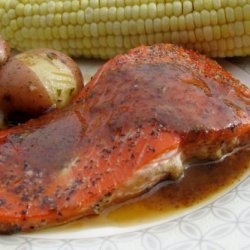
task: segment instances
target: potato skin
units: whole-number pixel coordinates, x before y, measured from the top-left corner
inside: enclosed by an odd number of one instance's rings
[[[10,113],[15,111],[19,112],[18,111],[30,114],[39,114],[47,110],[52,104],[48,94],[46,90],[35,73],[27,66],[20,61],[15,58],[17,57],[12,57],[0,70],[0,108],[6,113]]]
[[[21,112],[34,115],[38,115],[52,108],[60,107],[51,96],[50,90],[53,90],[53,86],[46,88],[42,78],[39,67],[54,62],[65,65],[69,70],[72,74],[72,76],[75,80],[75,85],[74,92],[70,98],[74,97],[83,87],[83,81],[81,71],[75,62],[70,58],[62,53],[49,49],[35,49],[15,56],[9,59],[6,64],[1,67],[0,72],[0,108],[6,113],[17,112]],[[50,72],[45,69],[47,79],[50,79]],[[63,106],[67,105],[69,102],[68,100],[63,103]],[[33,67],[37,67],[39,71],[35,71]],[[52,84],[53,85],[53,80],[51,80]],[[59,69],[58,73],[60,73]]]

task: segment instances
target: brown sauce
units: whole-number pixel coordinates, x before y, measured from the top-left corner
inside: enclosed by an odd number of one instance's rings
[[[157,219],[166,218],[174,215],[177,213],[183,212],[187,209],[197,205],[201,205],[209,199],[213,198],[234,185],[238,183],[249,174],[250,166],[250,147],[248,147],[231,155],[220,162],[206,165],[198,165],[188,168],[185,172],[185,176],[177,182],[164,182],[160,184],[152,191],[148,194],[142,196],[138,199],[114,208],[98,216],[87,217],[77,221],[57,228],[52,230],[62,231],[65,232],[75,230],[115,225],[116,226],[126,226],[135,225],[140,223],[151,222]]]

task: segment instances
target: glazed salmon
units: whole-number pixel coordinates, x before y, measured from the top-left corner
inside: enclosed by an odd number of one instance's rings
[[[217,159],[239,147],[250,144],[250,90],[233,77],[215,62],[201,55],[170,44],[160,44],[148,47],[143,46],[132,50],[127,54],[118,56],[106,63],[97,73],[87,86],[69,107],[55,111],[16,127],[0,132],[0,232],[5,233],[12,233],[20,231],[29,231],[68,222],[90,214],[99,213],[103,208],[138,195],[166,178],[177,179],[183,174],[185,164],[198,161],[208,161]]]

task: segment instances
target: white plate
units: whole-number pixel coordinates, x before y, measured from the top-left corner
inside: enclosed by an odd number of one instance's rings
[[[219,194],[211,200],[199,205],[194,208],[187,210],[181,214],[149,222],[141,223],[137,225],[121,227],[117,226],[105,226],[90,228],[79,228],[72,231],[65,231],[59,228],[51,231],[9,236],[0,236],[0,249],[12,250],[17,249],[23,250],[34,249],[54,249],[67,250],[100,249],[104,250],[123,249],[140,249],[153,250],[164,249],[168,250],[197,249],[235,249],[250,250],[250,178],[248,175],[238,184],[223,193]],[[240,80],[250,86],[250,57],[246,58],[240,58],[231,60],[231,62],[220,60],[221,64],[235,75]],[[86,82],[97,69],[103,62],[99,61],[80,60],[79,63],[82,67]]]

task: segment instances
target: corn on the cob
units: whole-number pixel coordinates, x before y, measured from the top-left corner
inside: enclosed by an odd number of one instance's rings
[[[181,44],[186,47],[196,49],[213,57],[237,56],[250,55],[250,0],[70,0],[56,0],[52,1],[34,0],[0,0],[0,33],[13,47],[19,50],[23,50],[40,47],[48,47],[63,51],[73,56],[81,56],[99,58],[106,58],[111,57],[118,53],[122,53],[133,47],[143,44],[149,45],[154,43],[167,42]]]

